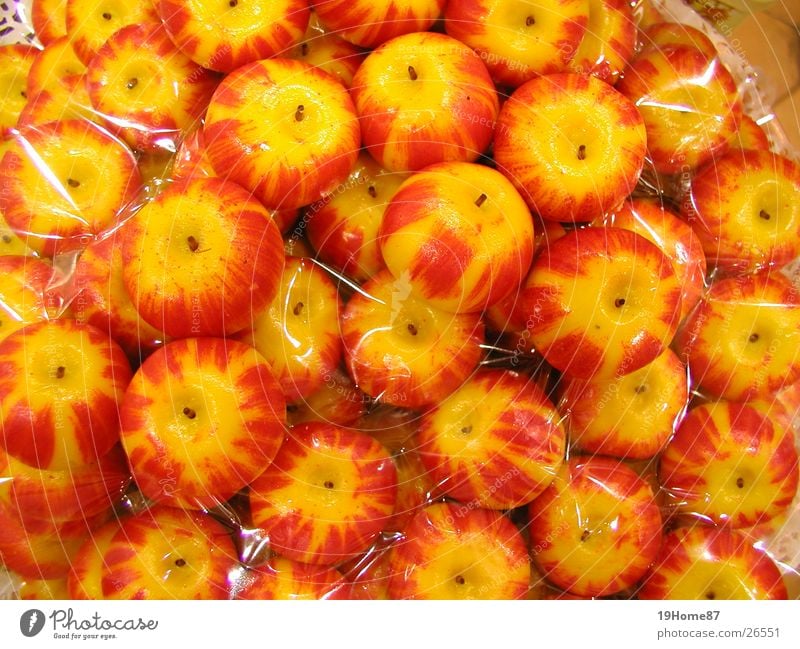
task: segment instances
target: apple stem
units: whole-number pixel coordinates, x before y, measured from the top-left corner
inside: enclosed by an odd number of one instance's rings
[[[76,188],[80,186],[80,182],[75,180],[71,178],[68,178],[67,181],[68,186],[72,188]]]
[[[416,81],[418,78],[416,71],[413,66],[409,65],[408,68],[408,72],[409,76],[412,81]]]
[[[758,333],[753,333],[748,337],[749,342],[754,343],[758,341],[760,337]]]
[[[229,2],[229,6],[232,8],[237,6],[238,4],[238,0],[230,0]]]
[[[138,79],[136,78],[131,78],[127,83],[126,87],[130,90],[134,89],[138,84]]]
[[[458,574],[455,578],[455,582],[459,585],[464,585],[465,583],[465,579],[463,576],[459,575]]]
[[[308,44],[304,42],[301,45],[301,55],[305,57],[308,53]]]
[[[377,196],[377,192],[375,187],[373,186],[375,185],[370,185],[368,188],[368,192],[371,197],[374,198]]]
[[[764,219],[765,220],[770,220],[771,216],[767,211],[762,209],[759,213],[760,218]]]
[[[333,489],[334,487],[334,483],[331,481],[325,481],[323,485],[326,489]]]
[[[408,331],[412,334],[411,335],[415,336],[418,334],[418,330],[414,324],[409,323],[407,326]]]
[[[586,158],[586,146],[582,144],[583,145],[580,145],[578,149],[577,156],[579,160],[585,160]]]
[[[23,98],[27,99],[27,92],[23,90],[23,91],[20,92],[20,94]]]
[[[55,378],[60,379],[64,378],[65,374],[65,370],[66,371],[64,366],[59,366],[56,370],[55,374]]]
[[[299,302],[294,306],[293,310],[293,314],[298,317],[301,313],[304,307],[304,303],[303,302]]]
[[[197,415],[195,411],[189,407],[185,407],[182,412],[187,418],[191,419],[195,419]]]
[[[488,198],[486,194],[482,193],[475,202],[475,206],[481,207],[487,199]]]
[[[107,12],[104,12],[101,17],[107,21],[109,21],[113,18],[112,17],[111,13]]]
[[[199,247],[199,243],[195,237],[194,236],[190,236],[187,238],[187,242],[189,247],[192,252],[196,252],[197,251]]]
[[[536,22],[535,18],[532,16],[528,16],[526,19],[526,26],[533,26]]]
[[[615,307],[620,308],[625,305],[626,302],[625,298],[617,298],[614,303]]]
[[[184,559],[180,558],[178,559],[176,559],[174,563],[177,567],[184,567],[186,566],[186,562]]]
[[[299,122],[303,120],[304,118],[304,105],[300,104],[297,108],[295,115],[295,120]]]
[[[586,529],[587,530],[584,530],[580,538],[581,542],[584,542],[588,540],[591,534],[590,530]]]

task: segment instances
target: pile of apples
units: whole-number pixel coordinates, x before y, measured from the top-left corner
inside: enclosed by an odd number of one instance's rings
[[[21,598],[787,598],[785,576],[759,542],[784,521],[798,491],[798,461],[791,420],[800,402],[800,296],[784,270],[800,253],[800,166],[771,149],[762,127],[744,114],[737,85],[703,32],[666,21],[640,0],[191,0],[34,0],[32,19],[42,46],[0,46],[0,562],[23,581]]]

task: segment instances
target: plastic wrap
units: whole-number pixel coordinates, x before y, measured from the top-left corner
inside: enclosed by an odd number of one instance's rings
[[[563,15],[538,16],[526,3],[514,26],[492,22],[478,9],[493,2],[430,3],[413,20],[359,25],[348,6],[375,3],[275,1],[243,41],[222,21],[212,40],[192,37],[209,20],[198,3],[131,3],[113,15],[94,0],[15,3],[15,26],[0,35],[0,552],[13,596],[29,599],[325,599],[798,598],[800,588],[797,428],[800,405],[800,305],[792,266],[800,251],[800,171],[747,66],[713,27],[679,2],[659,0],[563,2]],[[230,16],[243,21],[247,9],[231,3]]]

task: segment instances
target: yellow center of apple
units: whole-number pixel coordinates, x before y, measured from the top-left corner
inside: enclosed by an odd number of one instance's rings
[[[693,564],[690,569],[681,579],[672,595],[678,595],[678,599],[733,600],[751,599],[755,592],[742,578],[737,572],[740,568],[726,565],[726,563],[718,560],[712,561],[701,558]],[[742,571],[746,577],[747,572]]]

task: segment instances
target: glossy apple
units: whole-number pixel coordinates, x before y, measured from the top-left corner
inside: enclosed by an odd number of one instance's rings
[[[337,368],[342,356],[342,343],[339,328],[339,317],[343,308],[335,283],[327,273],[309,258],[287,258],[278,293],[270,304],[255,314],[251,327],[239,338],[257,349],[270,364],[288,401],[292,403],[300,402],[320,388]]]
[[[255,313],[270,303],[278,292],[284,259],[280,234],[266,209],[247,191],[235,183],[216,178],[197,178],[184,183],[173,184],[134,215],[126,224],[122,244],[123,280],[128,293],[142,318],[152,326],[174,337],[201,336],[219,336],[241,331],[250,325]]]
[[[681,289],[670,261],[656,245],[634,232],[614,227],[576,229],[555,241],[535,259],[531,272],[520,293],[521,307],[527,315],[531,343],[549,363],[571,378],[618,377],[632,372],[650,363],[670,344],[678,327],[681,304]]]
[[[402,537],[390,549],[388,593],[391,599],[522,599],[527,592],[531,571],[530,562],[522,536],[513,523],[499,512],[478,508],[469,508],[450,502],[432,504],[419,511],[405,527]]]
[[[342,38],[361,47],[374,48],[394,37],[413,32],[421,32],[429,29],[440,15],[447,0],[312,0],[313,8],[326,28]]]
[[[485,62],[493,79],[498,85],[516,87],[537,76],[565,71],[584,37],[589,17],[589,0],[547,0],[536,2],[517,2],[513,0],[469,0],[448,3],[445,12],[445,28],[448,34],[475,50]]]
[[[208,154],[215,171],[248,189],[270,209],[296,208],[318,200],[347,177],[356,161],[361,141],[361,134],[353,104],[347,91],[335,77],[306,63],[289,59],[278,58],[245,65],[227,76],[212,97],[207,113],[204,134]]]
[[[204,113],[218,81],[214,75],[194,62],[174,45],[163,26],[155,22],[127,26],[114,33],[97,51],[88,64],[86,84],[93,107],[102,115],[109,129],[116,133],[133,148],[141,150],[174,150],[182,132],[197,122]]]
[[[641,34],[641,51],[652,50],[664,50],[679,47],[692,47],[703,53],[709,60],[716,58],[718,54],[715,46],[708,36],[700,30],[688,24],[658,21],[646,27]]]
[[[610,595],[634,586],[646,573],[659,551],[662,535],[662,521],[652,488],[632,470],[617,460],[608,458],[574,456],[566,463],[550,486],[529,507],[532,558],[548,580],[558,587],[576,595],[593,597]]]
[[[739,111],[737,87],[731,74],[718,58],[710,59],[701,51],[691,46],[646,49],[635,59],[615,87],[636,105],[644,119],[647,131],[647,150],[657,172],[668,174],[689,171],[708,161],[727,147],[729,138],[735,130]]]
[[[695,230],[710,263],[725,272],[751,272],[770,267],[781,267],[800,255],[800,165],[788,158],[765,151],[733,149],[724,155],[716,158],[698,171],[691,180],[690,195],[681,202],[682,213]]]
[[[699,237],[692,228],[660,200],[654,198],[636,197],[625,201],[621,207],[593,221],[593,225],[615,226],[633,231],[656,244],[671,261],[682,290],[681,312],[680,319],[684,319],[698,303],[706,287],[706,279],[707,265],[705,253]]]
[[[369,435],[322,422],[309,422],[290,429],[274,462],[251,484],[250,502],[253,524],[264,532],[272,549],[290,559],[313,565],[332,565],[354,556],[367,549],[385,526],[394,512],[397,492],[397,476],[394,464],[387,450]]]
[[[500,173],[486,166],[463,162],[445,162],[424,168],[403,182],[386,208],[378,235],[379,246],[387,267],[396,279],[407,278],[413,293],[439,309],[455,313],[480,312],[509,294],[523,280],[529,269],[533,255],[534,231],[532,219],[524,201],[511,183]]]
[[[571,442],[584,452],[636,459],[652,458],[664,447],[683,417],[689,398],[688,373],[686,367],[672,350],[666,349],[662,354],[644,367],[618,378],[587,380],[564,380],[558,405],[565,418]]]
[[[638,592],[638,598],[645,599],[709,600],[760,599],[787,599],[788,595],[779,569],[767,553],[754,545],[745,536],[725,528],[698,526],[691,528],[679,528],[666,535],[657,559]]]
[[[348,370],[357,387],[378,401],[406,408],[422,408],[436,404],[456,389],[475,369],[480,359],[484,335],[483,326],[477,314],[453,314],[442,311],[429,303],[413,296],[408,280],[397,280],[384,270],[368,282],[347,303],[341,321],[345,358]]]
[[[95,578],[100,577],[99,589],[103,599],[139,600],[144,599],[228,599],[230,590],[229,574],[238,566],[238,558],[229,530],[206,513],[188,511],[162,506],[158,506],[113,523],[119,527],[106,546],[101,560],[101,571],[90,574]],[[98,592],[98,584],[90,582],[83,587],[89,594]]]
[[[415,171],[434,163],[450,161],[474,161],[486,150],[491,141],[499,107],[498,95],[485,65],[477,54],[454,38],[442,34],[427,32],[409,34],[392,39],[373,51],[360,66],[353,80],[351,92],[359,118],[365,147],[381,166],[392,171]]]
[[[798,488],[798,459],[793,432],[751,406],[729,402],[719,402],[711,404],[703,404],[691,409],[660,457],[659,480],[668,497],[669,505],[678,513],[699,517],[703,520],[733,528],[750,527],[769,521],[784,512],[792,502]]]
[[[633,191],[643,167],[646,145],[645,125],[641,114],[634,104],[608,84],[594,77],[570,73],[560,73],[536,78],[517,89],[503,106],[498,121],[494,143],[494,154],[497,167],[517,188],[532,210],[545,219],[566,222],[588,221],[615,207]]]
[[[27,95],[29,99],[36,97],[40,92],[60,86],[71,90],[74,80],[83,76],[86,71],[86,66],[77,58],[68,37],[61,37],[49,44],[37,54],[30,68],[27,79]]]
[[[542,390],[527,376],[504,370],[485,370],[477,373],[439,405],[426,413],[421,420],[418,438],[420,456],[436,486],[434,491],[471,505],[500,510],[511,509],[527,504],[541,494],[554,478],[563,461],[566,443],[566,435],[558,412]]]
[[[112,226],[119,211],[134,199],[141,186],[141,180],[134,157],[128,148],[104,131],[87,121],[67,120],[22,129],[12,142],[0,163],[0,209],[10,227],[24,239],[27,245],[40,254],[47,256],[81,248],[92,238]]]
[[[729,141],[729,147],[732,149],[753,149],[769,151],[771,147],[768,136],[765,131],[758,122],[748,115],[741,115],[739,123],[736,132],[732,135]]]
[[[348,177],[339,188],[308,208],[306,230],[309,241],[320,259],[353,280],[361,282],[366,281],[385,267],[378,243],[378,232],[389,202],[408,174],[390,172],[382,168],[367,153],[361,153],[355,166]]]
[[[149,357],[137,372],[124,396],[120,409],[121,437],[138,487],[147,498],[191,508],[208,508],[227,500],[261,474],[275,457],[283,441],[285,417],[285,399],[269,365],[254,348],[237,341],[212,338],[188,338],[169,343]]]
[[[782,275],[767,272],[762,274],[723,279],[715,282],[683,327],[676,341],[676,347],[688,362],[692,378],[704,393],[731,401],[746,401],[771,395],[800,380],[800,299],[791,283]]]
[[[102,331],[72,320],[55,320],[27,325],[0,341],[0,410],[2,414],[2,435],[0,443],[8,454],[31,466],[43,469],[64,470],[93,462],[108,452],[119,440],[118,406],[132,375],[130,366],[123,350]],[[26,376],[24,383],[19,380],[20,376]]]
[[[302,39],[309,21],[309,8],[307,0],[274,0],[265,4],[251,0],[233,0],[217,3],[189,0],[154,0],[160,16],[171,38],[180,49],[193,60],[206,68],[226,73],[252,62],[277,56],[286,56],[289,49]]]

